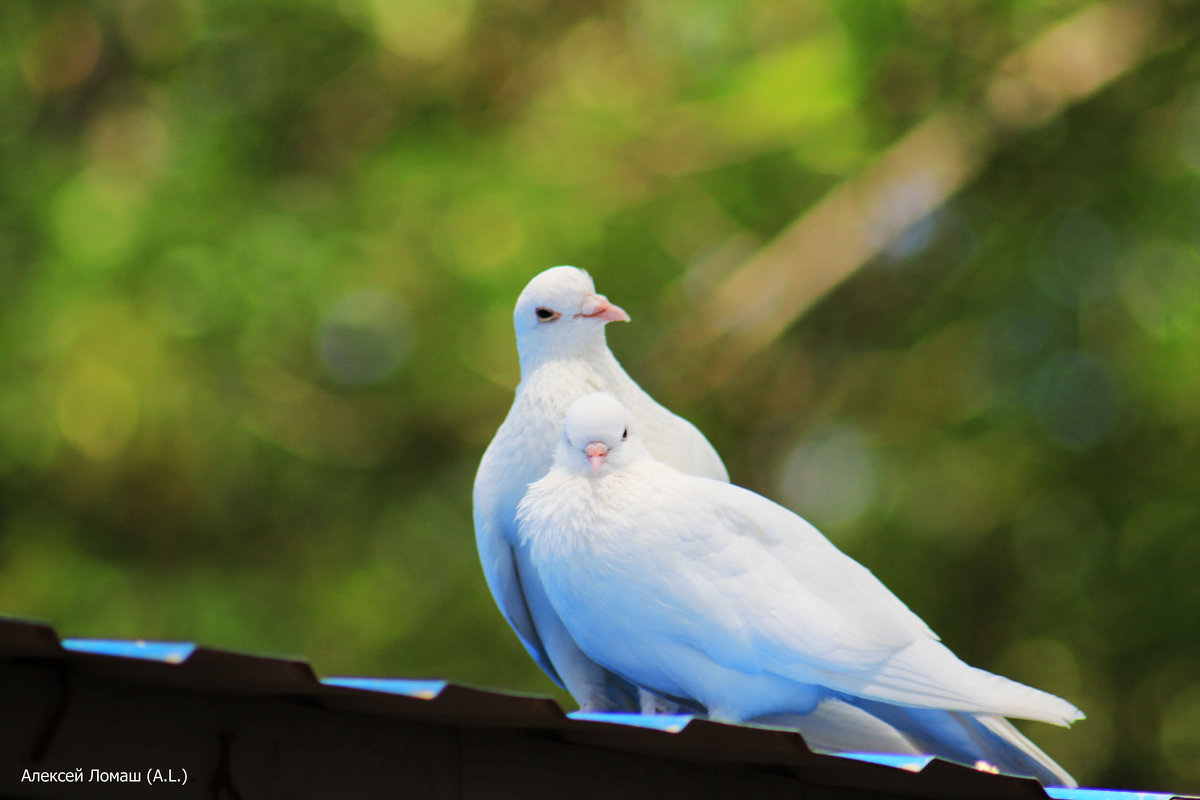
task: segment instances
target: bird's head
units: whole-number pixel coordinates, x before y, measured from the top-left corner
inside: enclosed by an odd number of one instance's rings
[[[582,396],[571,406],[564,421],[563,434],[556,458],[556,465],[571,472],[598,475],[623,468],[640,452],[640,444],[634,436],[632,416],[626,407],[610,394],[602,392]]]
[[[592,280],[586,271],[570,266],[559,266],[547,270],[534,277],[520,294],[514,310],[514,320],[518,349],[523,367],[547,358],[583,355],[590,348],[605,346],[604,325],[612,321],[629,321],[629,314],[597,293]]]

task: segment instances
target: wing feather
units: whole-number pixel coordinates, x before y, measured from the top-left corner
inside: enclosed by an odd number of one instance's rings
[[[695,511],[680,518],[690,519],[701,534],[684,534],[709,551],[704,560],[712,562],[710,573],[739,610],[752,651],[747,656],[767,669],[789,676],[797,665],[802,671],[812,668],[839,671],[869,671],[921,638],[936,639],[936,635],[867,569],[840,551],[811,525],[785,508],[747,490],[732,485],[689,480]]]

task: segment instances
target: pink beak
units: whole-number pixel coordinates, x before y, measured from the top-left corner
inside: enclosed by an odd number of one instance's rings
[[[609,302],[605,296],[593,294],[584,298],[580,313],[575,316],[598,319],[608,322],[615,321],[630,321],[629,315],[621,308]]]
[[[602,442],[592,442],[587,445],[585,452],[592,466],[593,473],[597,474],[601,466],[604,462],[608,453],[608,447]]]

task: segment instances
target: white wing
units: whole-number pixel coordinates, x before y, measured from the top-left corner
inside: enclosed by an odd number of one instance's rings
[[[645,499],[646,523],[670,534],[684,561],[668,572],[663,586],[707,624],[688,631],[716,663],[745,672],[764,672],[860,696],[917,707],[945,708],[1045,720],[1063,724],[1081,716],[1075,707],[1053,696],[964,664],[939,642],[930,629],[865,568],[841,552],[807,522],[786,509],[747,490],[720,482],[674,475],[671,480],[656,481]]]
[[[504,505],[501,497],[497,496],[502,488],[496,470],[503,468],[488,456],[494,451],[489,447],[477,473],[473,498],[476,541],[481,563],[488,585],[501,612],[530,654],[542,669],[560,686],[565,685],[551,662],[536,628],[526,601],[521,576],[518,571],[516,555],[503,519],[496,511]]]

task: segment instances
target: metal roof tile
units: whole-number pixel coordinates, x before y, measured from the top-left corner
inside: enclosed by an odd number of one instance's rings
[[[583,747],[675,761],[782,771],[810,784],[920,797],[970,796],[976,798],[1050,797],[1056,800],[1166,800],[1174,795],[1087,789],[1044,789],[1037,782],[931,758],[863,753],[831,755],[812,752],[796,732],[772,727],[728,725],[686,715],[652,716],[574,712],[567,714],[550,698],[499,692],[437,680],[366,677],[332,677],[319,680],[306,661],[216,650],[191,643],[86,639],[59,640],[53,629],[42,623],[0,617],[0,664],[40,668],[65,676],[120,680],[125,687],[143,685],[147,692],[181,689],[257,699],[291,700],[312,708],[363,714],[448,728],[506,730],[518,735],[532,734]]]

